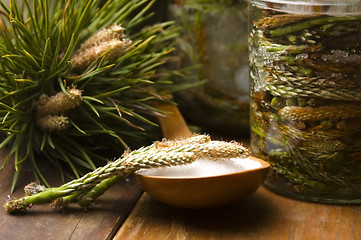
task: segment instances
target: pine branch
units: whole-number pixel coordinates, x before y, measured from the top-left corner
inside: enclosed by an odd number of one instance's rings
[[[169,94],[178,89],[189,86],[186,81],[176,81],[164,66],[170,59],[178,29],[170,22],[155,24],[147,27],[147,20],[153,15],[148,10],[154,4],[154,0],[134,0],[126,1],[96,0],[92,1],[84,0],[76,1],[62,0],[56,1],[42,0],[24,1],[21,5],[12,0],[9,8],[1,3],[3,27],[0,35],[0,129],[4,135],[4,141],[0,145],[0,149],[9,146],[11,150],[6,162],[16,156],[18,166],[28,159],[33,167],[35,179],[44,179],[36,166],[38,155],[43,155],[63,173],[63,165],[71,167],[74,176],[81,175],[94,168],[95,164],[104,164],[108,159],[101,154],[105,150],[116,156],[129,146],[137,147],[155,140],[151,133],[157,133],[158,129],[153,117],[156,111],[150,101],[157,102],[169,101]],[[77,100],[71,100],[71,89],[79,91]],[[79,152],[72,151],[75,142]],[[30,147],[32,154],[27,154]]]
[[[64,206],[65,201],[61,197],[71,196],[71,201],[76,194],[90,192],[90,195],[84,195],[87,201],[84,202],[85,199],[81,199],[80,203],[82,207],[87,207],[99,196],[106,190],[110,188],[117,180],[128,176],[138,170],[146,168],[181,165],[189,163],[201,157],[220,158],[247,157],[249,154],[246,148],[235,142],[211,141],[209,137],[204,135],[196,135],[189,138],[174,140],[175,141],[164,140],[128,153],[127,152],[117,160],[95,170],[78,179],[74,180],[59,187],[53,188],[47,188],[40,192],[32,195],[10,200],[4,205],[5,209],[9,212],[25,209],[34,205],[50,202],[54,200],[59,201],[54,203],[58,208]]]

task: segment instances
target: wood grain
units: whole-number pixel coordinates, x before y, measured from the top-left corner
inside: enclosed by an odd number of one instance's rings
[[[9,194],[13,171],[13,167],[10,163],[0,174],[0,201],[1,205],[0,214],[0,239],[33,240],[65,240],[69,239],[80,240],[93,240],[111,239],[124,221],[135,204],[142,192],[133,177],[121,181],[114,186],[96,201],[93,207],[86,212],[82,211],[78,205],[73,203],[65,214],[58,213],[47,204],[34,206],[30,209],[26,211],[11,215],[5,212],[2,207],[8,195],[19,197],[23,195],[23,187],[34,179],[28,167],[24,167],[15,192],[12,194]],[[56,171],[45,164],[41,165],[47,173],[49,181],[54,186],[60,185],[59,178]],[[0,150],[0,163],[2,163],[6,153]]]
[[[145,193],[141,198],[132,212],[115,237],[114,240],[140,240],[165,239],[200,240],[204,239],[211,240],[230,239],[228,240],[241,239],[254,240],[265,239],[269,240],[300,239],[333,240],[333,239],[356,240],[361,238],[361,206],[349,206],[327,205],[305,202],[286,198],[275,194],[261,187],[257,192],[233,205],[219,209],[205,210],[189,210],[176,208],[162,204],[151,198]]]

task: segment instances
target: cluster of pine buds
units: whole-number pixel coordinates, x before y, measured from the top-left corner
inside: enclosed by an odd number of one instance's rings
[[[116,24],[114,24],[108,28],[101,30],[95,34],[81,45],[80,49],[77,50],[71,59],[71,62],[74,70],[83,71],[91,65],[95,61],[100,58],[104,56],[105,60],[115,60],[124,54],[129,48],[132,42],[124,33],[124,28]]]
[[[108,28],[99,31],[90,38],[84,42],[71,58],[71,61],[74,71],[83,71],[90,66],[93,62],[102,57],[111,61],[115,60],[124,54],[129,48],[132,42],[124,33],[124,28],[116,24],[114,24]],[[70,123],[68,117],[64,115],[65,112],[76,107],[80,104],[82,92],[74,87],[66,91],[68,93],[60,92],[54,96],[41,95],[35,105],[37,113],[37,124],[41,129],[51,131],[59,131],[67,128]]]

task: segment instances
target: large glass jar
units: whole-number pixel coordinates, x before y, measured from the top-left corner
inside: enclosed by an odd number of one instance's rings
[[[250,0],[250,68],[251,84],[250,88],[251,104],[251,150],[253,155],[264,159],[272,164],[272,173],[264,184],[276,192],[300,199],[331,203],[361,203],[361,2],[357,0],[347,0],[343,1],[329,0],[325,1],[319,0],[288,1],[282,0]]]
[[[193,77],[194,84],[206,82],[198,87],[177,93],[175,97],[183,114],[188,121],[211,131],[241,135],[249,135],[249,77],[248,44],[248,27],[247,4],[244,0],[170,0],[170,16],[181,28],[181,35],[178,42],[178,55],[181,60],[181,67],[191,67],[195,70],[188,78]]]

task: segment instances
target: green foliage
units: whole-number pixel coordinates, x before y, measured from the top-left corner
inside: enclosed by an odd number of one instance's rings
[[[153,15],[148,11],[154,2],[150,0],[81,0],[77,1],[63,0],[56,1],[48,0],[27,0],[19,4],[11,0],[9,8],[1,2],[0,63],[0,128],[3,139],[0,148],[10,147],[9,154],[1,168],[2,169],[10,159],[14,159],[16,171],[14,178],[13,189],[23,162],[29,160],[34,171],[34,175],[38,181],[46,181],[37,163],[38,156],[43,156],[63,173],[64,164],[72,169],[72,175],[77,177],[96,167],[95,163],[101,161],[106,162],[109,157],[102,154],[109,151],[116,155],[123,151],[130,144],[138,144],[147,134],[145,127],[156,126],[149,116],[159,114],[151,103],[169,100],[169,96],[172,92],[185,87],[184,83],[172,83],[172,73],[161,68],[171,57],[169,53],[173,50],[174,39],[177,35],[177,29],[169,22],[146,26],[145,21]],[[107,28],[114,24],[121,24],[127,37],[132,41],[128,51],[115,59],[110,60],[105,57],[106,53],[100,56],[85,69],[75,71],[70,60],[80,45],[101,29]],[[53,96],[60,92],[68,95],[71,88],[79,89],[82,93],[82,99],[79,105],[65,113],[70,125],[66,129],[57,131],[42,130],[37,123],[36,105],[41,95]]]

